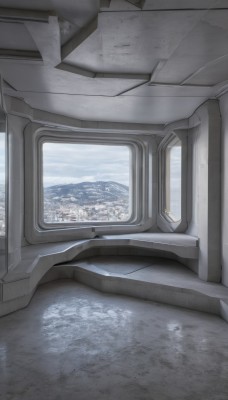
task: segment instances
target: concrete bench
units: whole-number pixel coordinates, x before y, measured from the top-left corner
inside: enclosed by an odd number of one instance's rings
[[[179,257],[187,259],[198,259],[198,239],[189,235],[168,233],[138,233],[136,234],[114,235],[105,235],[97,238],[60,243],[52,243],[26,246],[22,248],[22,257],[21,262],[0,281],[0,316],[21,308],[28,304],[38,284],[42,278],[54,265],[71,261],[76,257],[86,250],[97,248],[123,247],[128,248],[142,248],[175,254]]]

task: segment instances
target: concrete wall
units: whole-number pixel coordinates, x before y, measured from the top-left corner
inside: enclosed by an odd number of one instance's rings
[[[192,147],[193,160],[192,165],[192,216],[187,233],[198,236],[200,241],[200,251],[198,269],[198,274],[201,279],[215,282],[219,282],[221,278],[220,245],[220,229],[221,225],[220,214],[220,118],[219,105],[217,101],[211,100],[202,105],[194,114],[190,119],[189,141]],[[8,121],[10,162],[9,175],[10,186],[9,195],[9,268],[12,268],[19,263],[21,256],[21,246],[25,244],[24,235],[24,138],[23,131],[28,122],[28,119],[15,116],[9,114]],[[228,286],[228,223],[228,213],[225,208],[228,198],[228,173],[224,173],[224,181],[225,183],[223,197],[223,264],[224,268],[223,275],[223,280]],[[228,152],[228,113],[226,109],[228,106],[228,97],[224,97],[221,101],[224,117],[223,131],[224,135],[224,151]],[[224,170],[228,168],[228,161],[223,156]],[[197,270],[196,266],[192,266],[192,269]]]
[[[21,258],[21,245],[23,241],[24,231],[24,147],[23,134],[24,128],[29,120],[8,114],[9,152],[9,219],[8,224],[9,228],[8,235],[8,269],[11,269],[19,263]]]
[[[228,92],[220,98],[220,108],[222,119],[222,152],[221,156],[222,162],[222,168],[221,172],[222,180],[222,193],[221,210],[222,216],[221,220],[222,242],[221,250],[222,258],[222,281],[225,286],[228,286]]]
[[[198,236],[200,245],[198,269],[198,274],[201,279],[214,282],[220,282],[221,278],[221,260],[220,255],[221,237],[220,192],[221,188],[220,179],[221,175],[220,138],[220,113],[218,100],[210,100],[198,108],[190,120],[190,125],[196,126],[190,130],[190,143],[192,148],[192,218],[187,233],[193,235]]]

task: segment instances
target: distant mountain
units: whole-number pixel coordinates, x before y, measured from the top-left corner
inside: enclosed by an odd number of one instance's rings
[[[127,200],[129,195],[129,188],[125,185],[116,182],[110,181],[98,181],[96,182],[83,182],[76,184],[55,185],[44,189],[44,197],[46,201],[75,203],[80,205],[99,204],[121,200]]]

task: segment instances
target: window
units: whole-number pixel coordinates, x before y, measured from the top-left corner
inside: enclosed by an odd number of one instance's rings
[[[157,177],[156,173],[157,161],[157,143],[153,135],[138,135],[127,132],[100,132],[96,129],[92,131],[78,131],[44,127],[31,123],[25,128],[25,237],[30,244],[91,238],[105,234],[117,234],[139,232],[156,227],[156,213],[157,202],[156,197]]]
[[[5,132],[0,132],[0,237],[4,237],[6,232],[5,228],[6,222],[5,198],[5,154],[6,148],[5,150],[6,145],[5,140],[6,142]]]
[[[132,151],[130,146],[122,145],[110,145],[98,144],[74,143],[44,142],[42,146],[42,199],[43,211],[42,209],[43,221],[46,224],[55,224],[103,222],[127,222],[131,217],[131,213],[132,207],[131,202],[132,196],[130,192],[131,187],[130,160],[132,157]]]
[[[188,173],[187,175],[188,160],[187,131],[183,130],[178,130],[177,133],[172,133],[164,138],[159,145],[159,202],[158,225],[162,231],[167,232],[173,231],[178,232],[184,232],[187,227],[187,197],[188,199],[187,190],[189,188],[188,181]]]
[[[174,222],[178,222],[181,218],[181,157],[182,149],[181,142],[178,138],[174,138],[166,147],[165,152],[165,214]]]

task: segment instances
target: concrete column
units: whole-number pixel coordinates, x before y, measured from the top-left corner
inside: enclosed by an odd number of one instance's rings
[[[200,246],[199,259],[199,264],[198,273],[200,278],[207,281],[220,282],[221,278],[221,185],[221,174],[220,127],[220,111],[218,101],[214,100],[209,100],[198,109],[196,113],[201,122],[198,131],[198,137],[195,146],[197,146],[197,156],[195,168],[195,173],[197,176],[198,185],[195,196],[193,200],[198,208],[198,233]]]
[[[221,156],[222,160],[222,203],[221,208],[222,216],[221,220],[222,236],[221,256],[222,260],[222,283],[226,286],[228,286],[228,93],[227,93],[221,97],[220,102],[220,107],[222,119],[222,152]]]
[[[9,150],[9,212],[9,219],[8,224],[9,228],[8,237],[8,269],[11,269],[19,263],[21,258],[21,245],[24,232],[24,153],[23,130],[28,121],[26,119],[14,116],[9,114],[8,117]]]

